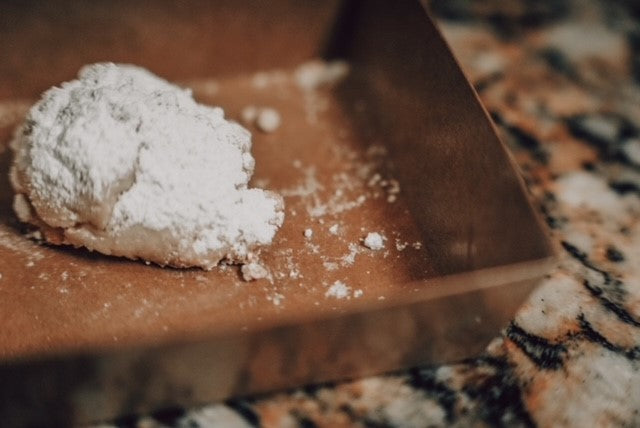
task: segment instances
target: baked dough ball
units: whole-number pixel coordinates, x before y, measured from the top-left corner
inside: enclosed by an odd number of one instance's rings
[[[256,248],[270,244],[284,217],[282,197],[272,192],[247,187],[254,168],[249,132],[237,124],[226,120],[222,109],[197,104],[190,91],[177,87],[139,67],[102,63],[83,67],[77,79],[49,89],[31,109],[11,143],[15,155],[11,173],[11,181],[15,191],[14,208],[19,218],[40,228],[44,238],[51,243],[81,246],[106,254],[144,260],[177,267],[198,266],[209,270],[224,259],[234,262],[245,262]]]

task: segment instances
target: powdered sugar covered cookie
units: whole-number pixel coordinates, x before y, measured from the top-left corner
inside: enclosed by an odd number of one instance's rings
[[[88,66],[81,70],[77,79],[49,89],[31,109],[12,142],[15,158],[11,173],[12,184],[16,192],[14,207],[21,220],[39,226],[48,242],[81,246],[104,253],[179,267],[199,266],[209,270],[221,260],[244,261],[255,248],[270,244],[284,217],[282,197],[272,192],[247,187],[255,166],[251,150],[250,133],[238,124],[225,120],[222,109],[197,104],[188,90],[177,87],[139,67],[105,63]]]

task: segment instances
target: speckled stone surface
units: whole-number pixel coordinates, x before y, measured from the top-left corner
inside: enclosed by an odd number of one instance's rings
[[[243,401],[236,400],[192,410],[172,409],[150,416],[114,421],[119,426],[249,427],[378,426],[420,427],[433,426],[640,426],[640,7],[633,1],[491,1],[475,2],[443,0],[431,3],[445,36],[519,163],[533,198],[562,250],[561,261],[482,356],[460,363],[434,367],[419,367],[400,373],[284,393]]]

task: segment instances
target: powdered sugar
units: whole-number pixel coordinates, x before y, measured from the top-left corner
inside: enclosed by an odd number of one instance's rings
[[[362,297],[364,293],[362,289],[351,290],[353,289],[342,281],[337,280],[329,287],[325,293],[325,298],[345,299],[358,298]]]
[[[267,269],[259,263],[255,261],[250,262],[245,264],[241,267],[241,273],[244,281],[251,281],[266,278],[270,275]]]
[[[341,281],[335,281],[328,289],[325,294],[326,297],[333,297],[339,299],[347,298],[350,294],[351,288]]]
[[[210,268],[226,257],[238,260],[246,259],[253,247],[270,243],[283,220],[282,201],[276,194],[246,187],[254,168],[249,131],[224,119],[222,109],[196,104],[189,91],[173,85],[140,68],[122,65],[97,64],[81,69],[78,79],[50,89],[32,109],[12,145],[17,155],[11,177],[15,190],[27,197],[38,219],[50,226],[65,228],[65,241],[75,245],[83,245],[101,252],[180,266],[195,265]]]
[[[260,108],[254,105],[249,105],[242,109],[240,115],[241,119],[244,124],[253,126],[254,125],[261,131],[267,133],[275,132],[280,127],[281,121],[281,117],[278,111],[270,107],[264,107]]]
[[[328,62],[317,60],[313,60],[298,66],[294,73],[296,82],[299,87],[306,90],[312,90],[324,86],[332,85],[342,80],[348,75],[350,68],[346,62],[342,61],[336,61]]]
[[[261,251],[259,258],[247,258],[244,270],[223,263],[215,272],[165,271],[180,274],[180,284],[189,300],[196,289],[219,294],[220,298],[250,315],[255,307],[266,305],[266,310],[278,313],[306,304],[324,306],[326,310],[341,311],[345,306],[362,305],[384,295],[389,299],[394,293],[387,295],[384,286],[414,280],[421,274],[426,252],[413,251],[413,243],[423,237],[413,225],[407,201],[396,180],[398,171],[386,151],[385,135],[369,117],[376,110],[369,100],[344,99],[327,86],[307,90],[298,87],[291,69],[279,73],[267,72],[254,79],[252,75],[214,77],[215,85],[204,80],[194,87],[195,98],[208,104],[224,106],[227,114],[255,132],[253,149],[258,165],[252,186],[277,189],[286,199],[288,220],[269,247]],[[257,130],[254,116],[245,122],[245,106],[254,106],[256,111],[268,105],[282,113],[282,124],[276,132],[268,135]],[[363,239],[371,231],[387,237],[382,251],[372,251],[363,245]],[[307,107],[317,113],[315,125],[306,122]],[[52,272],[47,285],[56,285],[62,269]],[[258,280],[250,284],[241,284],[242,277]],[[388,197],[397,194],[398,200],[392,204],[388,203]],[[39,248],[15,232],[31,248]],[[340,283],[349,288],[346,294],[340,292]],[[72,284],[58,283],[72,292]],[[27,271],[41,270],[38,263]],[[28,267],[26,255],[21,263]],[[255,269],[254,262],[266,271]]]
[[[380,250],[384,248],[384,242],[385,238],[377,232],[369,232],[362,242],[368,248],[374,250]]]
[[[259,111],[256,120],[256,126],[262,131],[267,133],[271,133],[276,131],[279,127],[281,123],[281,119],[280,115],[276,109],[270,108],[264,108]]]

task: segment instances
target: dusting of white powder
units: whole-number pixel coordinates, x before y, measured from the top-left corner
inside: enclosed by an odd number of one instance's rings
[[[243,123],[247,125],[254,125],[261,131],[265,133],[271,133],[276,131],[281,125],[281,117],[279,112],[273,108],[269,107],[264,107],[260,108],[253,105],[248,105],[241,110],[240,117]]]
[[[189,91],[173,85],[138,67],[105,63],[83,67],[76,79],[46,91],[39,102],[34,105],[12,143],[16,155],[11,175],[21,220],[64,230],[64,242],[110,254],[153,261],[162,265],[214,267],[221,259],[244,261],[254,247],[270,244],[284,217],[282,198],[274,193],[248,188],[247,184],[253,172],[250,133],[239,125],[225,120],[223,109],[197,104]]]
[[[244,281],[251,281],[266,278],[270,275],[267,269],[257,262],[252,261],[241,266],[241,273]]]
[[[385,238],[380,234],[376,232],[369,232],[362,242],[368,248],[372,250],[380,250],[384,248],[384,242]]]
[[[325,297],[331,297],[339,299],[349,298],[351,288],[344,283],[345,282],[340,281],[335,281],[329,288],[325,293]]]
[[[262,131],[266,133],[270,133],[275,132],[279,128],[281,123],[281,119],[280,115],[276,109],[270,108],[262,108],[259,112],[256,118],[256,126]]]
[[[312,90],[324,86],[332,85],[344,79],[348,74],[350,70],[348,63],[341,61],[334,61],[328,62],[317,60],[313,60],[300,65],[296,70],[294,75],[297,85],[304,90]]]
[[[270,301],[276,306],[278,306],[284,301],[285,297],[283,294],[279,293],[275,293],[266,297],[268,301]]]

